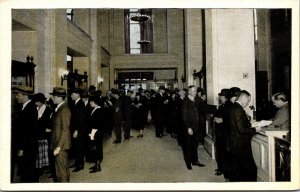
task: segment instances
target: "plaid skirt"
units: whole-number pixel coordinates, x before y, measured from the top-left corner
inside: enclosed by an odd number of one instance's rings
[[[42,168],[46,166],[49,166],[49,161],[48,146],[48,142],[45,138],[45,140],[38,140],[38,152],[36,160],[36,168]]]

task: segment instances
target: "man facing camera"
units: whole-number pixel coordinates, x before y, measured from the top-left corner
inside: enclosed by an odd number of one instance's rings
[[[192,85],[188,87],[188,96],[184,99],[182,109],[182,115],[184,127],[183,128],[183,148],[184,158],[187,168],[187,169],[192,170],[192,166],[191,165],[195,166],[204,167],[205,165],[200,163],[198,160],[198,153],[197,149],[199,144],[199,136],[200,132],[199,123],[199,119],[198,110],[195,102],[195,98],[197,93],[196,88],[194,85]]]

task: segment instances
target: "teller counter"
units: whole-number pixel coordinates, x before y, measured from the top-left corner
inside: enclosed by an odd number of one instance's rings
[[[257,166],[257,179],[258,181],[262,181],[271,182],[276,181],[276,157],[275,144],[276,146],[275,140],[286,140],[283,138],[285,138],[288,132],[288,130],[282,130],[273,128],[266,128],[264,129],[263,129],[252,138],[252,142],[251,143],[253,156]],[[291,162],[286,162],[289,163]]]

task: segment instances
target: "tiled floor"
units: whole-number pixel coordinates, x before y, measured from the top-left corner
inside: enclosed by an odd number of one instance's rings
[[[71,170],[71,183],[160,183],[183,182],[225,182],[224,176],[215,176],[214,171],[216,168],[216,162],[207,154],[202,145],[199,146],[198,155],[199,153],[199,161],[207,166],[202,168],[198,167],[193,167],[193,170],[188,170],[185,165],[181,148],[177,145],[177,141],[168,135],[163,138],[155,138],[155,131],[153,126],[147,126],[145,130],[143,138],[137,138],[136,135],[139,134],[135,131],[131,132],[135,137],[129,140],[123,140],[121,144],[112,144],[114,137],[107,139],[104,143],[104,158],[101,164],[102,170],[101,172],[93,173],[89,173],[89,167],[94,165],[91,163],[86,163],[84,170],[74,173]],[[53,180],[48,178],[49,174],[45,174],[40,177],[40,182],[46,183],[53,182]]]

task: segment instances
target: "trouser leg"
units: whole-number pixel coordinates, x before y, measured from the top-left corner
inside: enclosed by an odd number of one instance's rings
[[[70,173],[68,165],[68,152],[65,150],[61,150],[57,156],[55,157],[55,161],[56,177],[58,182],[70,182]]]

